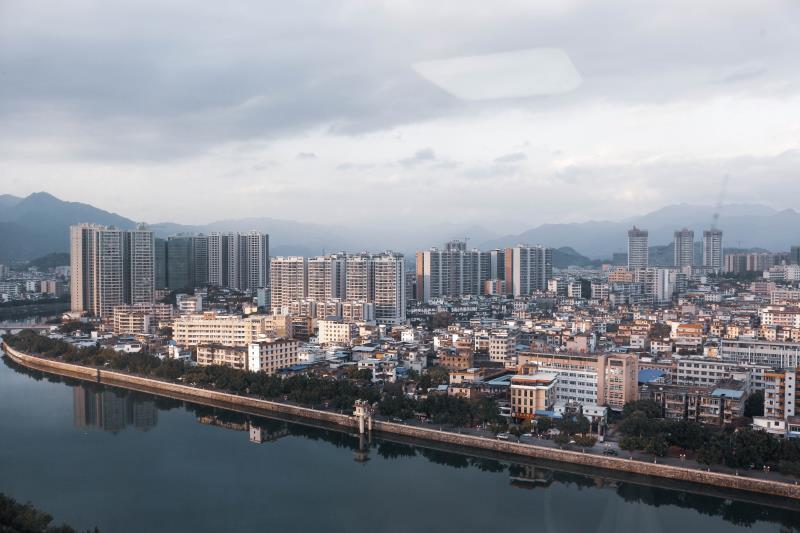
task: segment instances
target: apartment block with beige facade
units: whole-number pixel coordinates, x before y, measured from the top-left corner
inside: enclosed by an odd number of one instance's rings
[[[263,341],[256,343],[250,344],[247,349],[247,369],[254,372],[263,372],[269,374],[273,374],[279,370],[297,364],[299,360],[298,357],[299,341],[292,339],[279,339],[271,341]]]
[[[221,365],[242,370],[247,370],[248,354],[248,348],[245,346],[226,346],[218,344],[206,344],[197,347],[197,365],[202,366]]]
[[[634,354],[578,354],[529,352],[517,355],[519,367],[524,370],[529,369],[539,372],[556,374],[560,377],[557,389],[557,401],[570,403],[605,405],[615,410],[621,409],[626,402],[638,399],[638,360]]]
[[[511,378],[510,391],[511,417],[519,419],[531,419],[535,417],[538,411],[551,411],[556,403],[558,382],[560,378],[557,374],[549,373],[536,373],[527,375],[516,375]]]
[[[358,334],[358,330],[355,324],[343,321],[340,317],[330,317],[327,319],[317,321],[318,329],[318,343],[323,346],[334,345],[349,345]]]
[[[266,334],[267,315],[257,315],[244,318],[236,315],[219,315],[213,312],[180,316],[173,321],[173,338],[178,345],[183,347],[207,344],[216,344],[230,346],[247,346]]]
[[[242,370],[272,374],[283,368],[286,368],[298,363],[298,354],[299,342],[292,339],[278,339],[269,341],[262,341],[255,343],[251,343],[246,346],[226,346],[218,344],[205,344],[197,347],[197,361],[199,366],[221,365]]]

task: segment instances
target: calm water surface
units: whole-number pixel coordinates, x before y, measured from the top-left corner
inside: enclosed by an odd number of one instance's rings
[[[321,531],[439,531],[521,531],[554,532],[635,531],[682,533],[686,532],[775,531],[800,525],[800,514],[774,507],[652,487],[418,447],[376,439],[369,444],[350,434],[279,421],[240,415],[137,393],[54,378],[19,368],[6,359],[0,366],[0,491],[33,504],[77,528],[99,527],[104,532]]]

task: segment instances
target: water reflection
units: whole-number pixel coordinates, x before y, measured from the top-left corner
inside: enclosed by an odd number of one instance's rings
[[[73,389],[73,420],[75,428],[89,428],[100,429],[113,433],[117,433],[124,430],[128,427],[132,427],[140,431],[148,431],[157,425],[158,417],[155,401],[149,397],[138,397],[132,393],[102,388],[89,385],[75,385]]]
[[[684,486],[658,481],[658,486],[645,485],[655,481],[617,473],[604,473],[574,465],[559,465],[531,460],[519,460],[484,452],[471,455],[445,446],[378,434],[363,436],[342,429],[241,413],[205,406],[48,375],[23,368],[4,358],[5,364],[15,371],[37,379],[70,385],[73,400],[72,425],[81,430],[92,428],[117,433],[130,428],[148,432],[160,423],[168,427],[167,420],[178,420],[163,413],[170,410],[187,412],[199,424],[233,432],[262,447],[259,452],[286,458],[298,444],[289,439],[300,439],[324,442],[332,447],[349,451],[352,460],[365,469],[384,468],[387,461],[403,462],[402,468],[416,468],[429,473],[423,462],[459,469],[485,472],[487,476],[501,476],[515,494],[530,493],[531,500],[549,491],[588,491],[596,493],[604,505],[636,504],[653,508],[668,507],[692,510],[698,514],[716,518],[722,527],[719,531],[728,530],[733,525],[746,527],[762,522],[785,528],[800,529],[800,506],[785,508],[795,503],[740,493],[726,493],[695,486]],[[163,431],[160,426],[147,439],[160,439]],[[446,471],[434,474],[446,479]],[[269,443],[281,443],[280,447],[273,447]]]
[[[197,421],[202,424],[220,427],[230,430],[248,432],[250,442],[261,444],[276,441],[283,437],[290,435],[288,424],[284,422],[280,422],[269,424],[265,424],[263,419],[259,422],[254,422],[252,418],[246,415],[222,412],[213,414],[198,414]]]

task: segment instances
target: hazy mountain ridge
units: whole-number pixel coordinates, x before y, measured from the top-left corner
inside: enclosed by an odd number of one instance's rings
[[[702,241],[702,231],[711,227],[714,210],[713,206],[692,206],[681,204],[667,207],[651,213],[617,222],[605,221],[592,221],[581,223],[555,224],[544,224],[516,235],[509,235],[482,243],[481,248],[512,246],[519,243],[538,244],[554,247],[569,246],[592,258],[609,258],[613,252],[625,252],[627,245],[627,231],[634,225],[649,231],[649,244],[656,247],[662,243],[672,243],[674,230],[686,227],[695,231],[695,241]],[[723,206],[717,225],[723,232],[723,245],[727,247],[750,248],[760,247],[772,250],[787,250],[790,245],[800,243],[800,215],[793,209],[778,211],[765,206],[741,205]]]
[[[544,224],[517,234],[501,236],[482,226],[471,223],[439,223],[431,225],[413,225],[413,220],[402,223],[390,220],[391,228],[369,223],[357,228],[299,222],[265,217],[223,220],[201,225],[188,225],[166,222],[150,224],[156,235],[163,238],[178,233],[209,233],[213,231],[262,231],[270,234],[270,248],[273,255],[314,255],[342,250],[351,251],[392,249],[411,255],[417,250],[443,246],[447,240],[468,238],[470,248],[488,249],[515,245],[520,243],[543,244],[554,248],[554,264],[559,267],[595,265],[599,259],[609,259],[614,251],[625,251],[627,230],[635,224],[650,231],[650,243],[654,253],[653,264],[671,264],[671,243],[674,230],[684,227],[694,228],[696,241],[702,240],[702,230],[711,226],[713,207],[679,204],[620,221],[593,221],[580,223]],[[63,201],[43,192],[20,198],[10,195],[0,195],[0,262],[27,260],[55,252],[66,252],[69,248],[68,227],[74,223],[89,222],[133,229],[137,222],[118,214],[109,212],[84,203]],[[724,231],[725,248],[761,248],[783,250],[800,241],[800,215],[793,209],[778,211],[764,205],[724,205],[717,225]]]

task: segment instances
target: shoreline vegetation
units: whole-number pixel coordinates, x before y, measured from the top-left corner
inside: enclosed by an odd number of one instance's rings
[[[30,502],[23,504],[0,492],[0,530],[4,533],[79,533],[75,529],[65,524],[52,527],[53,516],[34,507]],[[91,530],[86,531],[86,533],[99,533],[99,529],[95,527]]]
[[[14,335],[5,335],[4,340],[8,347],[29,358],[45,360],[29,362],[29,366],[58,374],[61,366],[74,365],[91,381],[96,371],[99,382],[101,371],[112,385],[125,387],[120,381],[153,388],[167,390],[179,389],[181,394],[195,395],[199,398],[221,397],[223,401],[258,407],[260,401],[267,410],[296,411],[302,416],[325,419],[352,428],[356,420],[349,414],[356,399],[367,400],[377,406],[376,413],[398,422],[394,415],[426,415],[437,424],[453,427],[445,431],[379,420],[375,421],[375,430],[473,447],[629,472],[799,499],[800,489],[797,484],[715,472],[695,468],[642,462],[575,451],[504,441],[461,433],[460,424],[480,421],[490,427],[495,424],[496,406],[486,399],[481,401],[439,396],[418,400],[395,395],[373,385],[365,371],[356,371],[343,379],[320,377],[294,376],[286,378],[242,371],[222,366],[194,367],[175,360],[163,360],[147,354],[120,355],[109,349],[95,347],[78,349],[67,343],[26,330]],[[792,441],[786,442],[747,429],[731,433],[736,446],[757,446],[751,449],[738,448],[730,457],[751,461],[756,453],[770,453],[769,462],[778,467],[777,458],[800,456],[800,446]],[[639,440],[674,438],[663,431],[675,422],[647,418],[648,403],[639,402],[631,405],[621,424],[621,433],[636,434]],[[690,426],[685,432],[691,440],[723,449],[729,442],[718,436],[709,439],[707,434],[694,432]],[[704,453],[703,457],[714,458],[727,465],[729,455]],[[579,419],[570,423],[579,431],[586,431]]]

